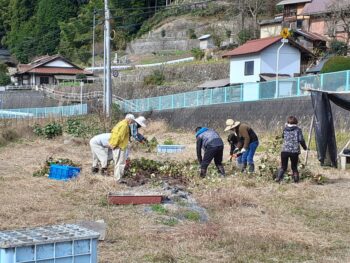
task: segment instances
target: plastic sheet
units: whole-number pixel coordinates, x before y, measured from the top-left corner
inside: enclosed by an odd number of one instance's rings
[[[336,141],[333,118],[332,110],[330,102],[331,101],[341,108],[345,109],[350,111],[350,101],[344,98],[337,94],[333,94],[320,91],[312,91],[311,96],[315,117],[315,131],[318,159],[322,165],[337,167],[337,148]]]

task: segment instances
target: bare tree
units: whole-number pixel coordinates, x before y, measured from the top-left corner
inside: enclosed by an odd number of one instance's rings
[[[344,41],[348,46],[350,43],[350,4],[349,0],[333,0],[332,4],[329,7],[330,15],[330,19],[327,21],[329,34],[332,37],[336,39],[340,32],[344,35]]]
[[[253,20],[254,20],[253,27],[254,32],[253,33],[253,37],[255,38],[257,37],[258,25],[258,16],[264,8],[266,4],[267,0],[247,0],[242,2],[246,3],[245,4],[248,14],[252,16]]]

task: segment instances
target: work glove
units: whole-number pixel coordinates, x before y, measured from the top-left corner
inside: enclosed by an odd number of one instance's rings
[[[247,151],[245,148],[242,148],[240,152],[242,154]]]
[[[233,154],[237,154],[240,150],[241,149],[237,148],[233,151]]]

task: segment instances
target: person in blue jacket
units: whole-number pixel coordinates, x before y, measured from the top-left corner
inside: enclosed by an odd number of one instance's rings
[[[207,169],[212,160],[214,159],[214,162],[221,176],[225,176],[225,170],[222,164],[223,156],[224,144],[218,133],[215,130],[204,127],[197,127],[195,131],[196,133],[196,138],[197,142],[196,144],[197,158],[200,165],[201,170],[200,171],[200,175],[202,178],[206,177]],[[204,155],[202,159],[202,149],[204,151]]]

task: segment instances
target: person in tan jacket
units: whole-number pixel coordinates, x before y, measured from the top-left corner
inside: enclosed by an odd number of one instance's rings
[[[126,152],[127,146],[129,142],[130,136],[130,130],[129,125],[135,122],[135,116],[131,114],[127,114],[124,120],[117,123],[112,130],[110,139],[109,140],[109,147],[113,150],[114,170],[114,176],[118,182],[122,178],[124,171],[126,160]]]
[[[243,173],[245,171],[248,164],[248,172],[253,173],[255,169],[254,160],[254,156],[259,143],[258,137],[254,131],[248,124],[239,122],[232,119],[227,119],[225,131],[229,131],[230,130],[234,132],[238,136],[239,140],[243,142],[243,146],[241,146],[240,153],[242,154],[237,160],[240,169]]]

